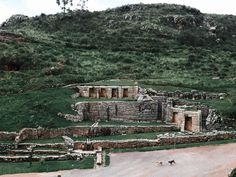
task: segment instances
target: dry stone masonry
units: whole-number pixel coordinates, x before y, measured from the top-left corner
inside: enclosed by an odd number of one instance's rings
[[[185,101],[181,101],[178,99],[189,99],[193,100],[208,99],[223,99],[226,95],[223,93],[213,93],[201,92],[194,90],[187,92],[178,91],[172,92],[161,92],[150,88],[148,89],[141,88],[137,86],[78,86],[80,97],[97,98],[105,98],[109,99],[120,98],[127,98],[135,100],[133,101],[106,101],[84,102],[80,102],[74,105],[73,108],[77,113],[77,115],[63,115],[67,120],[71,120],[76,122],[85,120],[100,121],[108,121],[112,120],[119,121],[152,122],[159,121],[168,122],[173,123],[183,131],[189,131],[198,132],[204,129],[218,127],[213,125],[216,121],[209,121],[213,116],[208,107],[195,103]]]
[[[144,89],[137,86],[79,86],[79,92],[73,95],[72,98],[82,97],[98,99],[98,100],[78,102],[71,107],[78,114],[74,115],[58,113],[58,115],[68,120],[76,122],[85,121],[94,121],[95,123],[91,126],[78,126],[55,129],[33,128],[24,128],[19,133],[15,132],[0,132],[0,141],[12,140],[14,143],[8,144],[0,143],[0,162],[12,162],[39,161],[42,159],[35,155],[44,156],[46,161],[55,160],[77,160],[82,158],[81,152],[93,152],[93,155],[97,157],[96,163],[99,165],[103,163],[103,154],[102,150],[94,151],[89,150],[113,148],[133,148],[142,147],[161,146],[202,142],[230,139],[236,139],[236,132],[218,132],[202,133],[203,130],[212,130],[218,127],[220,119],[215,110],[197,103],[186,101],[188,99],[196,100],[203,99],[224,99],[225,94],[210,94],[203,92],[194,91],[188,92],[159,92],[152,89]],[[139,133],[146,133],[148,132],[164,132],[166,133],[156,135],[156,139],[139,139],[117,140],[112,141],[106,140],[92,141],[93,137],[130,134]],[[111,121],[130,122],[162,122],[166,125],[150,126],[113,126],[109,125],[104,126],[100,126],[99,121],[107,122]],[[47,139],[61,137],[64,139],[64,143],[44,144],[28,143],[24,143],[25,140],[36,139]],[[87,141],[74,141],[72,137],[78,137],[80,136],[87,137]],[[38,149],[34,150],[30,147],[47,148],[46,150]],[[30,151],[27,149],[32,149],[31,161],[29,158]],[[100,98],[108,101],[101,101]]]
[[[83,120],[88,120],[99,121],[97,120],[108,121],[112,120],[119,121],[132,121],[151,122],[155,122],[162,119],[158,116],[158,104],[155,102],[145,102],[141,103],[134,101],[102,101],[104,102],[98,101],[100,102],[80,102],[76,104],[75,105],[75,110],[77,111],[78,115],[78,121]]]
[[[12,132],[8,133],[13,135],[11,136],[0,136],[0,141],[13,140],[15,140],[15,142],[20,143],[24,141],[24,140],[33,139],[47,139],[65,136],[75,137],[78,136],[88,136],[92,137],[99,136],[108,136],[115,135],[130,134],[137,133],[158,132],[162,132],[179,131],[179,130],[176,126],[172,125],[161,125],[157,126],[104,126],[92,127],[92,128],[88,126],[78,126],[70,127],[55,129],[33,128],[26,128],[22,129],[19,133]],[[7,132],[0,132],[0,135],[5,133]]]
[[[94,98],[107,98],[111,99],[111,98],[115,99],[118,98],[122,98],[135,99],[139,89],[138,86],[78,86],[79,92],[81,97]]]
[[[234,139],[236,138],[236,132],[209,132],[211,133],[195,134],[183,134],[171,136],[163,136],[153,140],[143,139],[116,140],[117,141],[104,140],[92,141],[90,142],[91,146],[95,149],[99,147],[101,147],[105,149],[114,148],[138,148],[143,147],[164,146],[174,146],[177,144],[186,144],[204,142],[215,141],[219,140]],[[75,143],[75,149],[81,149],[85,146],[86,142],[84,141],[78,141],[76,142]]]

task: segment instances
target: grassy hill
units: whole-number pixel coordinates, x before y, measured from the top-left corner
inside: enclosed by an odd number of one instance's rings
[[[215,102],[205,103],[214,106],[227,117],[231,119],[236,119],[236,16],[224,15],[203,14],[199,10],[184,6],[163,4],[146,5],[140,4],[124,6],[99,12],[73,11],[65,14],[47,15],[43,14],[30,18],[23,16],[14,16],[0,26],[0,96],[0,120],[6,122],[11,119],[13,123],[19,121],[18,128],[26,126],[49,126],[58,127],[56,111],[50,111],[53,107],[61,104],[65,107],[71,102],[55,103],[70,96],[64,93],[73,91],[59,88],[67,84],[91,82],[120,78],[138,81],[141,85],[163,90],[184,89],[195,89],[213,92],[228,92],[228,98],[219,103]],[[36,107],[32,108],[33,104],[37,101],[43,104],[44,97],[56,94],[55,102],[46,105],[44,110]],[[36,115],[38,121],[30,116]],[[52,120],[47,123],[43,119]],[[20,104],[25,108],[21,110]],[[66,126],[71,122],[65,122]],[[33,115],[31,110],[36,111]],[[38,96],[38,100],[33,99]]]

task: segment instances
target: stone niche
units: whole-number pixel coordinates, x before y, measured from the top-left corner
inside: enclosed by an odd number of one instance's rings
[[[196,132],[200,132],[202,128],[201,126],[202,116],[202,111],[200,110],[192,110],[192,111],[179,108],[171,107],[172,108],[168,108],[168,117],[167,121],[173,123],[174,123],[178,126],[177,127],[181,128],[181,131],[187,131]]]
[[[137,86],[78,86],[79,92],[81,97],[94,98],[106,98],[110,99],[121,98],[135,99],[139,91],[139,87]]]

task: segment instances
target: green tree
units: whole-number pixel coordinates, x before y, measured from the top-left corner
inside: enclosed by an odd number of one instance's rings
[[[65,13],[65,12],[70,10],[71,9],[69,8],[74,6],[74,0],[56,0],[57,5],[60,6],[64,13]],[[78,0],[78,3],[76,4],[81,10],[85,10],[87,8],[86,3],[89,1],[87,0]]]
[[[87,9],[87,5],[85,4],[89,1],[87,0],[79,0],[79,2],[78,6],[79,6],[81,10],[83,10]]]
[[[67,6],[73,6],[73,0],[56,0],[56,2],[58,5],[58,7],[59,5],[65,14],[66,10],[69,10],[69,7]]]

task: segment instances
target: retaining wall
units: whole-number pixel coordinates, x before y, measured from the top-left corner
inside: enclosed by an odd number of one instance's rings
[[[212,141],[230,139],[235,139],[236,137],[236,132],[232,133],[226,132],[228,133],[222,133],[211,135],[196,135],[186,136],[166,137],[159,138],[156,140],[144,140],[146,139],[140,140],[127,140],[107,141],[91,141],[90,144],[94,149],[101,147],[106,149],[113,148],[134,148],[143,147],[162,146],[180,144],[184,144],[195,143]],[[80,149],[85,147],[86,142],[82,141],[78,141],[76,142],[75,143],[75,149]]]
[[[0,156],[0,162],[28,162],[30,161],[29,156]],[[67,155],[52,155],[50,156],[45,156],[43,159],[46,161],[58,161],[73,160],[77,160],[77,156]],[[33,158],[32,156],[31,162],[34,162],[42,160],[42,157],[40,157],[34,156]]]
[[[156,102],[145,102],[141,103],[132,101],[106,101],[102,102],[80,102],[76,104],[74,108],[78,113],[78,114],[73,121],[90,120],[96,121],[99,120],[108,121],[112,120],[117,121],[135,121],[150,122],[154,122],[161,119],[162,118],[158,116],[158,103]]]
[[[0,132],[0,139],[1,141],[8,140],[14,140],[18,133],[14,132]]]
[[[179,129],[172,125],[162,125],[158,126],[118,126],[120,127],[115,126],[99,127],[95,127],[91,128],[91,127],[80,126],[74,127],[70,127],[58,129],[45,129],[41,128],[37,129],[33,128],[25,128],[20,131],[19,134],[14,133],[13,136],[6,137],[1,140],[14,140],[17,135],[18,142],[22,142],[23,140],[30,139],[48,139],[57,137],[68,136],[93,136],[91,137],[98,136],[108,136],[112,135],[129,134],[136,133],[157,132],[163,132],[178,131]]]

